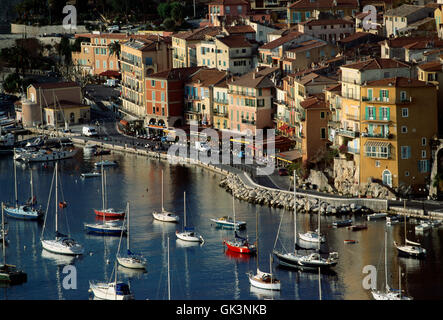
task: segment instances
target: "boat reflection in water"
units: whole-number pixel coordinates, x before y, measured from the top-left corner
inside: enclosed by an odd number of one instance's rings
[[[250,288],[250,293],[257,297],[259,299],[268,300],[272,300],[279,299],[280,297],[280,291],[274,290],[262,289],[251,285]]]
[[[251,259],[251,255],[239,253],[240,252],[234,252],[230,250],[225,250],[225,254],[229,259],[233,259],[234,260],[246,262],[250,260]]]
[[[80,260],[82,257],[82,255],[75,256],[69,255],[62,255],[50,252],[46,250],[42,250],[41,254],[42,258],[46,259],[59,266],[62,265],[68,265],[73,264],[76,260]]]
[[[201,242],[195,242],[185,241],[180,239],[176,239],[176,246],[179,247],[185,248],[192,247],[199,247],[203,246],[203,243]]]
[[[118,266],[118,270],[121,274],[127,278],[131,278],[131,279],[135,278],[136,279],[140,279],[144,276],[143,275],[147,274],[147,270],[145,269],[140,269],[128,268],[123,266],[119,264]]]

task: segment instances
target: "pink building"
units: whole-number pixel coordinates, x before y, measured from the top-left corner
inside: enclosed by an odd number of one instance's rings
[[[220,22],[218,18],[220,15],[221,17],[228,16],[239,16],[246,17],[250,10],[250,5],[249,1],[245,0],[214,0],[208,4],[208,15],[209,25],[220,26]]]

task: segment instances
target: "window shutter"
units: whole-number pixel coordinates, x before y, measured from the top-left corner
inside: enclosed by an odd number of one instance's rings
[[[383,107],[379,107],[379,119],[382,120],[383,118]]]
[[[368,112],[369,114],[368,109],[369,107],[366,106],[365,109],[365,120],[368,120],[369,116],[369,115]]]
[[[411,157],[411,148],[409,145],[407,148],[407,158],[410,159]]]
[[[388,106],[387,111],[387,120],[390,121],[390,109]]]

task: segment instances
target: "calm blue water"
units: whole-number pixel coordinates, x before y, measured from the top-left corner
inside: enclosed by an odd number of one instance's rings
[[[278,299],[319,299],[319,274],[282,269],[274,262],[274,272],[281,281],[282,291],[271,296],[250,288],[246,272],[256,270],[256,257],[234,257],[224,251],[222,240],[233,237],[233,230],[223,230],[212,227],[209,219],[232,214],[232,196],[217,185],[222,177],[202,169],[186,166],[171,166],[165,162],[139,156],[116,153],[102,158],[116,160],[120,166],[107,169],[108,205],[115,208],[125,208],[127,200],[131,206],[131,245],[133,250],[140,252],[148,258],[148,269],[146,273],[119,268],[118,278],[129,282],[137,299],[167,299],[167,238],[170,238],[171,299],[220,300],[273,298]],[[60,166],[63,196],[68,205],[59,221],[61,232],[67,232],[85,247],[87,253],[79,258],[68,258],[44,252],[40,243],[43,223],[8,219],[10,243],[7,248],[7,262],[18,266],[28,274],[28,282],[22,285],[0,289],[0,299],[89,299],[89,280],[105,280],[112,275],[119,238],[89,235],[84,231],[83,223],[96,221],[93,208],[101,208],[101,178],[80,179],[80,173],[92,171],[95,159],[80,151],[74,159],[63,161]],[[322,299],[370,299],[370,294],[362,288],[362,270],[365,265],[374,265],[379,269],[378,285],[384,285],[384,221],[370,222],[368,230],[359,232],[329,228],[334,217],[322,217],[322,232],[327,233],[327,247],[339,252],[340,260],[333,274],[321,274],[321,287]],[[443,299],[442,236],[443,228],[418,237],[414,235],[413,225],[408,225],[408,238],[422,242],[429,253],[425,261],[398,258],[392,244],[392,240],[403,241],[403,225],[395,225],[388,230],[390,287],[398,287],[398,264],[405,273],[401,286],[416,299]],[[283,214],[282,226],[277,246],[289,248],[293,240],[293,220],[292,213],[235,200],[237,218],[247,222],[247,230],[243,234],[255,240],[256,212],[259,216],[259,263],[263,271],[269,271],[269,254],[273,247],[279,223]],[[20,200],[29,199],[29,168],[33,169],[34,191],[40,204],[46,208],[54,166],[51,162],[46,168],[39,164],[17,166]],[[176,229],[181,230],[183,221],[183,191],[187,198],[187,219],[205,239],[204,245],[180,243],[175,238]],[[0,199],[11,202],[14,198],[12,157],[2,157],[0,161]],[[165,208],[181,215],[180,225],[153,221],[152,210],[161,208],[161,169],[165,175]],[[63,290],[63,267],[72,263],[77,269],[77,290]],[[298,214],[298,232],[317,228],[317,215]],[[52,199],[45,234],[49,235],[54,229],[54,203]],[[343,239],[357,239],[358,244],[344,245]],[[123,237],[123,249],[127,243]]]

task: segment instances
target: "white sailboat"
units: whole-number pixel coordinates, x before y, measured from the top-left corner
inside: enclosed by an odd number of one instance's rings
[[[185,241],[194,242],[199,242],[203,243],[204,241],[203,237],[201,235],[194,231],[194,228],[190,227],[187,226],[186,221],[186,192],[184,192],[184,227],[183,225],[184,230],[182,232],[176,231],[176,237],[181,240]]]
[[[14,166],[14,178],[15,200],[15,206],[9,206],[5,207],[5,211],[8,216],[19,219],[31,220],[35,220],[41,218],[43,214],[41,208],[37,209],[35,206],[36,200],[34,196],[33,190],[33,186],[32,169],[30,169],[30,177],[31,197],[29,201],[25,204],[19,206],[18,193],[17,181],[16,166],[16,162],[17,161],[13,160]]]
[[[251,272],[248,273],[249,281],[252,286],[262,289],[273,290],[277,290],[277,291],[281,289],[281,285],[280,281],[272,274],[272,255],[270,254],[270,273],[262,272],[259,268],[259,252],[258,254],[259,246],[258,221],[258,214],[256,211],[256,235],[257,265],[257,271],[256,275]]]
[[[385,291],[372,290],[371,293],[374,299],[377,300],[412,300],[412,298],[404,295],[402,295],[401,286],[401,270],[399,270],[399,283],[400,289],[398,290],[391,289],[388,284],[387,261],[387,228],[385,228],[385,287]]]
[[[115,271],[115,277],[113,282],[89,281],[90,287],[89,291],[93,293],[95,298],[106,300],[134,300],[134,296],[129,288],[128,284],[122,282],[118,282],[117,273],[118,275],[117,266],[117,262],[115,262],[114,273]]]
[[[156,211],[152,212],[154,219],[165,222],[172,222],[176,223],[179,221],[179,217],[173,213],[165,210],[164,207],[164,196],[163,177],[163,169],[162,172],[162,208],[160,212]]]
[[[426,254],[426,249],[422,248],[420,243],[414,242],[407,239],[406,224],[406,213],[405,211],[404,224],[405,244],[403,245],[397,244],[394,240],[394,246],[395,246],[397,250],[399,255],[402,256],[418,258],[423,258]]]
[[[63,234],[58,231],[58,209],[66,206],[66,203],[63,201],[59,203],[58,200],[58,162],[56,162],[54,172],[54,176],[52,182],[53,184],[55,176],[55,239],[44,240],[43,236],[45,228],[47,215],[46,213],[45,221],[42,232],[41,243],[44,249],[54,253],[60,254],[71,255],[80,255],[84,253],[84,248],[78,243],[74,239],[70,238]],[[48,207],[50,201],[51,193],[50,193],[48,203]],[[51,186],[51,192],[52,190],[52,184]],[[48,210],[45,211],[48,212]]]
[[[134,269],[145,269],[147,264],[147,260],[143,255],[134,253],[130,249],[130,217],[129,202],[127,202],[127,255],[120,255],[120,247],[123,233],[121,234],[118,251],[117,258],[118,263],[123,266],[127,268]]]

